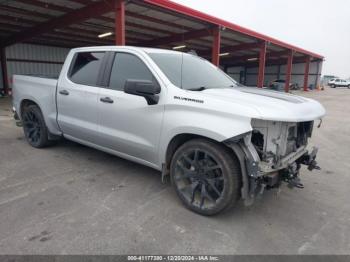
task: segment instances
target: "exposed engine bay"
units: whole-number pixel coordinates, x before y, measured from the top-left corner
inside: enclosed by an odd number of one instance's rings
[[[303,187],[298,176],[302,164],[307,165],[310,171],[314,169],[319,169],[315,160],[317,152],[317,148],[314,148],[311,153],[308,152],[307,147],[308,141],[312,134],[314,125],[314,121],[293,123],[287,122],[268,121],[260,120],[253,120],[252,123],[253,131],[251,137],[251,141],[259,157],[259,176],[263,178],[262,183],[269,187],[278,186],[281,181],[288,182],[290,186],[302,188]]]

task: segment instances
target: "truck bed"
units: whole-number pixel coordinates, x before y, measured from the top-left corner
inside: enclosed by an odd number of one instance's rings
[[[13,75],[13,105],[20,118],[21,116],[21,106],[19,101],[26,99],[33,101],[38,104],[42,111],[46,124],[50,130],[59,130],[56,119],[57,112],[56,111],[56,89],[58,80],[55,78],[50,78],[41,76],[15,75]]]

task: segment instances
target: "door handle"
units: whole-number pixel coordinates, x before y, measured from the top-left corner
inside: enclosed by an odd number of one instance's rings
[[[62,95],[66,95],[65,96],[69,95],[69,92],[66,90],[61,90],[58,92]]]
[[[110,103],[111,104],[115,102],[110,98],[108,97],[103,97],[105,98],[100,98],[100,101],[104,103]]]

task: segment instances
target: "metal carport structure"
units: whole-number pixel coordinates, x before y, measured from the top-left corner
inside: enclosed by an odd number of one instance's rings
[[[304,90],[308,90],[310,63],[317,62],[318,68],[325,57],[223,20],[167,0],[15,0],[11,1],[3,0],[0,3],[0,29],[1,65],[5,88],[8,83],[7,62],[5,48],[20,42],[50,46],[70,47],[100,45],[126,45],[156,47],[170,49],[176,47],[184,47],[189,50],[195,50],[197,54],[209,60],[226,70],[231,67],[240,66],[247,68],[257,67],[257,79],[255,84],[259,87],[263,87],[266,67],[272,65],[286,65],[285,78],[286,82],[285,91],[289,92],[289,83],[291,79],[293,65],[304,62]],[[62,61],[39,61],[33,60],[32,62],[62,63]],[[97,36],[109,31],[109,36],[102,38]]]

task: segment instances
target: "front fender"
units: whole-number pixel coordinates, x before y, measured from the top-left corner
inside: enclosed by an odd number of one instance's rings
[[[205,137],[214,140],[218,142],[222,142],[230,138],[252,131],[251,122],[251,118],[225,114],[208,110],[197,110],[193,107],[192,110],[182,109],[184,110],[174,109],[166,110],[164,120],[163,129],[161,134],[159,152],[160,159],[158,164],[162,165],[166,160],[166,154],[169,143],[176,136],[182,134],[190,134]]]

